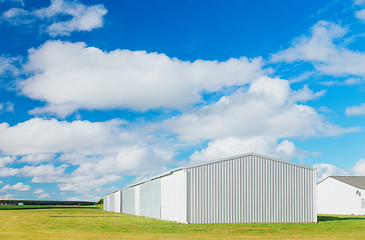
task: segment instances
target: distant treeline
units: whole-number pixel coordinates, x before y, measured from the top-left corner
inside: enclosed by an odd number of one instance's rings
[[[37,200],[0,200],[0,204],[5,205],[32,205],[47,206],[62,205],[66,206],[67,205],[73,206],[77,205],[82,206],[88,206],[97,204],[95,202],[83,201],[57,201]]]

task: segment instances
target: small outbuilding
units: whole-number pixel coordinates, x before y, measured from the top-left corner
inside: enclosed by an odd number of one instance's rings
[[[365,215],[365,176],[329,176],[317,184],[318,214],[328,214]]]
[[[104,199],[104,210],[179,222],[184,223],[246,223],[279,222],[317,222],[316,199],[316,172],[314,168],[296,164],[253,153],[236,156],[196,165],[178,168],[145,181],[134,184],[106,195]]]

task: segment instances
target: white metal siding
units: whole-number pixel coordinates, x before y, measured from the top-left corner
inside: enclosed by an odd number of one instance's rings
[[[257,156],[250,155],[229,160],[194,167],[187,169],[188,185],[188,223],[224,223],[247,222],[316,222],[315,205],[315,171],[313,170],[294,165]]]
[[[114,195],[114,202],[115,206],[114,208],[114,212],[120,213],[121,211],[121,191],[119,190],[115,192]]]
[[[157,218],[161,218],[161,179],[159,178],[154,180],[148,181],[140,185],[140,215],[143,216]]]
[[[187,201],[186,193],[187,195],[186,182],[186,170],[181,170],[168,175],[161,178],[161,219],[165,220],[176,221],[180,222],[187,223],[186,212],[187,214]]]
[[[104,195],[103,202],[103,210],[106,211],[107,211],[107,195]]]
[[[115,212],[115,193],[111,193],[109,196],[109,211],[114,212]]]
[[[135,189],[135,215],[138,215],[139,217],[140,213],[140,185],[134,187]]]
[[[107,196],[106,194],[105,203],[106,207],[106,211],[110,211],[110,206],[109,201],[110,203],[109,198],[110,200],[110,194],[108,194]]]
[[[129,188],[122,189],[122,212],[124,213],[131,214],[135,214],[135,188],[133,187]]]

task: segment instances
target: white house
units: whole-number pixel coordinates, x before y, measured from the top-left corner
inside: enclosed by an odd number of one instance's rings
[[[316,174],[314,168],[304,166],[252,153],[243,155],[236,156],[196,165],[178,168],[145,181],[134,184],[117,191],[107,194],[104,198],[105,210],[186,223],[232,223],[245,222],[249,223],[256,222],[317,222],[316,201]]]
[[[352,214],[359,215],[365,215],[365,176],[329,176],[317,184],[317,209],[319,214],[344,214],[348,215]]]

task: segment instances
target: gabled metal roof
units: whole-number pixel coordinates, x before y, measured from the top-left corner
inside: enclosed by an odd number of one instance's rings
[[[273,161],[280,162],[286,164],[304,168],[312,170],[316,170],[316,168],[314,168],[294,163],[281,160],[267,156],[251,152],[250,153],[233,156],[228,157],[221,159],[219,159],[203,163],[182,167],[183,169],[187,169],[201,166],[205,165],[212,164],[220,162],[227,161],[238,158],[250,156],[255,156],[265,158]]]
[[[329,176],[332,178],[347,184],[360,189],[365,190],[365,176]]]
[[[263,155],[251,152],[249,153],[243,154],[224,158],[206,162],[198,164],[179,167],[164,173],[153,177],[143,181],[141,181],[137,183],[131,184],[124,187],[122,189],[128,188],[139,185],[148,181],[163,177],[164,176],[169,175],[173,173],[178,171],[197,167],[216,163],[221,162],[232,160],[238,158],[246,157],[249,156],[253,156],[265,158],[274,161],[279,162],[290,165],[307,169],[315,171],[317,169],[315,168],[289,162],[277,159]]]

